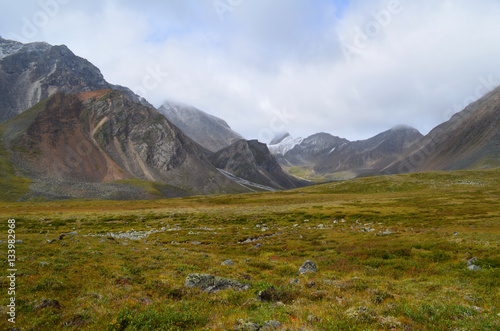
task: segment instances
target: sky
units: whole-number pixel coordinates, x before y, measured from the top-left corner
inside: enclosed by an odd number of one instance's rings
[[[54,45],[65,44],[77,55],[87,59],[99,68],[108,82],[127,86],[158,108],[166,99],[188,104],[221,118],[246,138],[267,142],[276,134],[287,131],[294,137],[305,137],[318,132],[325,132],[351,140],[366,139],[400,124],[413,126],[424,134],[500,84],[500,1],[496,0],[250,0],[86,0],[32,0],[20,1],[0,0],[0,36],[24,42],[44,41]]]

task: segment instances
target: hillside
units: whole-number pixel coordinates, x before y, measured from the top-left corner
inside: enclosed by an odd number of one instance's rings
[[[426,136],[421,138],[398,159],[383,170],[387,173],[397,173],[416,172],[432,170],[454,170],[476,168],[495,167],[500,165],[500,86],[468,106],[462,111],[456,114],[448,121],[431,130]]]
[[[209,159],[216,168],[221,169],[230,173],[235,176],[248,180],[252,182],[278,189],[289,189],[304,186],[308,184],[306,181],[301,181],[285,173],[276,160],[269,151],[266,145],[255,140],[250,141],[240,140],[230,146],[210,156]]]
[[[154,109],[132,102],[120,91],[103,90],[72,95],[56,94],[1,126],[3,144],[7,151],[4,155],[18,174],[33,181],[23,198],[42,197],[59,199],[72,197],[126,199],[184,196],[188,195],[239,192],[245,191],[242,187],[220,174],[209,162],[200,148]]]

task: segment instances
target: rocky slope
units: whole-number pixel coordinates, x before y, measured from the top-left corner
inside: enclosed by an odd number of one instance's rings
[[[242,187],[221,174],[206,158],[200,147],[154,109],[133,102],[121,91],[102,90],[71,95],[57,93],[1,126],[3,146],[7,149],[10,161],[19,174],[32,180],[31,191],[26,197],[40,196],[54,198],[84,197],[93,198],[117,198],[126,199],[182,196],[200,194],[246,192]]]
[[[196,108],[186,105],[170,101],[163,104],[158,110],[170,121],[179,128],[192,139],[211,152],[216,152],[230,145],[238,140],[243,139],[241,135],[232,130],[224,120],[206,113]]]
[[[421,138],[399,158],[383,170],[387,173],[395,173],[418,172],[432,170],[457,170],[461,169],[495,167],[500,166],[500,87],[499,87],[468,106],[462,111],[456,114],[448,121],[436,127],[425,136]]]
[[[285,173],[279,164],[269,151],[266,145],[255,140],[248,141],[244,140],[239,140],[230,146],[210,156],[209,159],[216,168],[226,171],[233,175],[255,183],[278,189],[289,189],[304,186],[308,183],[299,180]]]
[[[4,122],[58,92],[73,93],[104,89],[115,89],[122,90],[130,100],[150,106],[145,100],[137,96],[127,88],[107,83],[98,68],[86,60],[75,55],[65,46],[54,46],[40,42],[25,44],[0,38],[0,123]]]

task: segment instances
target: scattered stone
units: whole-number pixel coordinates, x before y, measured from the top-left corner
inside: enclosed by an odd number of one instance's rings
[[[323,279],[323,283],[328,285],[332,285],[334,283],[330,280],[328,279]]]
[[[387,328],[390,329],[397,329],[401,327],[401,322],[395,317],[391,316],[388,316],[384,317],[380,317],[379,320],[380,324],[381,324]]]
[[[317,271],[317,267],[315,263],[309,260],[308,260],[300,267],[299,272],[301,274],[312,273],[316,273]]]
[[[469,270],[476,271],[480,271],[483,269],[478,266],[474,265],[469,265],[468,268]]]
[[[321,319],[313,315],[308,315],[307,317],[307,321],[310,323],[318,323],[322,321]]]
[[[61,309],[62,307],[58,301],[57,300],[45,299],[41,299],[37,301],[34,306],[35,310],[38,310],[48,308],[52,308]]]
[[[47,241],[46,239],[47,243],[51,244],[52,243],[56,241],[55,239],[50,239],[52,240],[47,239]]]
[[[240,283],[234,280],[214,276],[206,274],[189,274],[186,278],[185,287],[192,288],[198,288],[206,292],[213,293],[223,290],[233,289],[236,290],[246,290],[251,287],[249,285]]]
[[[234,264],[234,262],[232,260],[228,259],[221,263],[221,265],[228,266],[233,266]]]
[[[42,266],[43,267],[48,265],[48,262],[40,262],[40,266]]]
[[[389,235],[395,233],[393,232],[392,231],[388,229],[388,230],[380,232],[378,235]]]
[[[300,284],[300,280],[298,279],[294,279],[290,281],[290,284]]]
[[[324,229],[325,228],[324,224],[321,224],[317,226],[317,229]]]
[[[193,245],[200,245],[203,243],[196,241],[190,243]]]
[[[366,307],[352,307],[346,311],[346,315],[350,318],[357,319],[363,315],[368,311],[368,308]]]
[[[260,330],[272,330],[279,329],[281,328],[283,324],[281,322],[277,321],[269,320],[271,321],[266,321],[262,327],[261,326]]]
[[[317,284],[313,281],[310,281],[305,285],[309,288],[311,288],[315,286]]]
[[[259,327],[257,323],[250,322],[246,322],[243,320],[238,320],[238,324],[235,329],[235,330],[248,331],[258,331],[259,329]]]
[[[459,234],[459,232],[454,232],[453,235],[455,235],[455,236]]]
[[[474,265],[475,261],[476,263],[478,259],[476,258],[478,257],[475,257],[471,258],[471,259],[467,261],[467,266],[469,266]]]
[[[260,248],[262,244],[260,243],[259,243],[255,246],[254,247],[255,249],[259,249]]]
[[[483,312],[483,309],[477,306],[472,306],[471,309],[472,309],[479,313]]]
[[[278,300],[278,295],[276,289],[272,286],[263,291],[260,291],[257,296],[257,299],[262,302],[277,302]]]

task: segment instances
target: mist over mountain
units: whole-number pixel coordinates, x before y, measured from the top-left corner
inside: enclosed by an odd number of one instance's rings
[[[203,147],[212,152],[216,152],[243,138],[241,135],[232,130],[224,120],[206,113],[194,107],[173,102],[174,101],[167,101],[158,110],[169,120],[178,127],[192,139]]]

